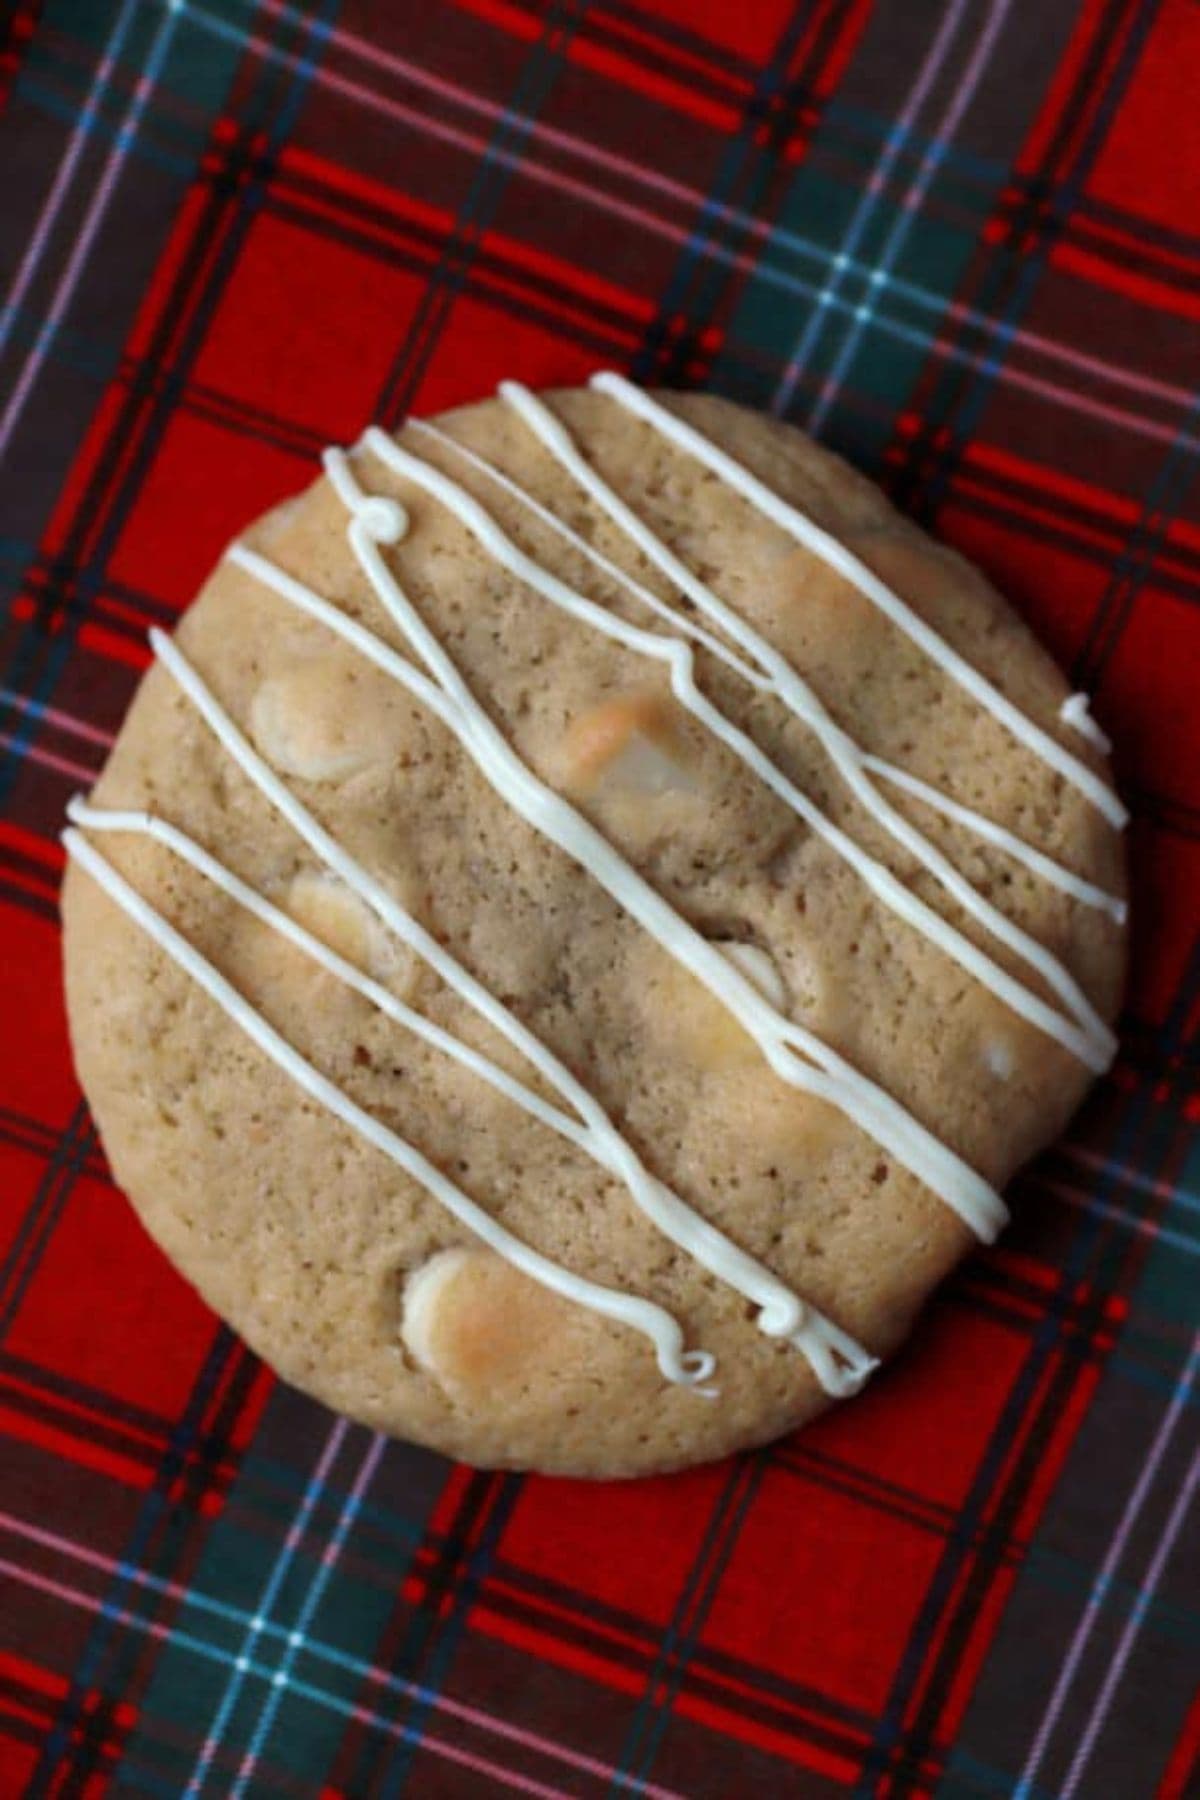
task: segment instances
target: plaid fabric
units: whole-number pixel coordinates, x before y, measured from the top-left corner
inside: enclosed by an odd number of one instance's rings
[[[6,1032],[0,1113],[0,1795],[531,1795],[1175,1797],[1200,1792],[1200,1539],[1194,1529],[1198,1382],[1200,886],[1200,409],[1195,388],[1200,302],[1200,11],[1192,0],[414,0],[46,0],[8,10],[0,69],[4,106],[1,351],[0,931]],[[1113,731],[1133,824],[1137,946],[1120,1059],[1068,1137],[1018,1184],[1015,1229],[948,1286],[898,1367],[800,1439],[680,1478],[607,1488],[468,1472],[340,1421],[276,1383],[164,1264],[109,1181],[68,1064],[56,962],[57,831],[67,796],[97,768],[145,659],[145,627],[174,620],[232,531],[307,478],[322,443],[474,396],[507,373],[534,383],[573,381],[602,363],[660,383],[707,384],[805,423],[879,477],[902,505],[986,565],[1026,611]]]

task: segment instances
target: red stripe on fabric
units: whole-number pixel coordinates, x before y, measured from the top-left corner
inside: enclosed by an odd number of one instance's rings
[[[276,190],[291,176],[306,177],[335,192],[348,195],[396,216],[421,224],[442,236],[449,235],[454,225],[454,212],[422,200],[415,194],[377,181],[347,165],[333,162],[297,145],[289,145],[280,154],[277,165]]]
[[[19,1725],[28,1725],[36,1728],[39,1734],[44,1734],[48,1721],[47,1710],[21,1701],[10,1695],[3,1700],[2,1705],[4,1718]],[[0,1750],[6,1751],[10,1736],[6,1733],[0,1740]],[[7,1791],[14,1796],[18,1790],[15,1786]],[[4,1773],[4,1765],[0,1762],[0,1779]]]
[[[12,1439],[44,1450],[71,1463],[110,1477],[129,1487],[145,1490],[151,1486],[155,1478],[155,1471],[131,1458],[32,1419],[0,1402],[0,1432]]]
[[[1189,294],[1164,282],[1136,272],[1122,263],[1061,243],[1051,252],[1051,261],[1054,267],[1079,276],[1092,284],[1118,292],[1142,305],[1193,319],[1200,319],[1200,295]]]
[[[95,652],[109,659],[141,671],[149,667],[154,658],[148,646],[137,640],[133,640],[88,620],[79,628],[78,641],[82,649]]]
[[[553,1601],[545,1595],[492,1573],[487,1580],[486,1592],[509,1597],[529,1610],[543,1613],[577,1629],[582,1627],[591,1636],[602,1636],[628,1648],[641,1657],[649,1655],[654,1639],[654,1630],[649,1626],[640,1636],[595,1616],[583,1607],[573,1607]]]
[[[573,320],[593,329],[597,322],[588,312],[571,304],[570,285],[584,291],[593,289],[593,298],[600,299],[604,290],[616,295],[618,306],[634,315],[629,322],[629,344],[654,315],[655,307],[651,302],[636,302],[634,296],[605,282],[576,279],[580,271],[549,257],[536,258],[497,234],[489,234],[489,239],[480,240],[480,249],[489,243],[494,248],[503,242],[505,255],[513,262],[533,264],[541,260],[552,273],[556,292],[546,297],[546,304],[554,307],[557,323],[566,324]],[[528,304],[530,292],[516,278],[493,266],[480,271],[475,291],[477,296],[487,296],[489,288]],[[345,214],[332,202],[327,202],[310,193],[305,193],[301,201],[292,199],[291,208],[302,209],[308,219],[325,219],[342,228],[347,224]],[[373,221],[370,228],[375,244],[403,244],[408,241],[385,223]]]
[[[1049,141],[1056,132],[1064,112],[1070,110],[1073,95],[1079,83],[1083,65],[1091,52],[1093,43],[1108,8],[1108,0],[1086,0],[1079,12],[1074,31],[1059,60],[1053,79],[1047,89],[1035,123],[1025,139],[1014,165],[1019,172],[1036,173],[1044,159]],[[1109,49],[1106,65],[1095,84],[1095,94],[1103,92],[1109,69],[1118,58],[1137,8],[1131,4],[1123,31],[1118,31]]]
[[[291,149],[280,156],[279,171],[284,183],[289,176],[302,176],[335,193],[351,196],[400,220],[409,220],[446,238],[454,228],[452,213],[415,200],[412,196],[352,172],[306,151]],[[557,288],[568,287],[586,298],[626,313],[641,326],[653,319],[656,303],[574,263],[563,260],[534,245],[490,229],[480,239],[481,249],[499,254],[514,265],[550,279]],[[316,215],[345,226],[345,214],[306,191],[301,202]]]
[[[854,1777],[857,1760],[821,1749],[810,1741],[748,1718],[744,1712],[701,1697],[685,1689],[675,1700],[674,1711],[740,1741],[797,1764],[845,1781]],[[631,1694],[643,1693],[646,1678],[601,1656],[510,1619],[481,1602],[471,1610],[470,1625],[519,1650],[580,1675],[591,1682]]]
[[[1085,201],[1081,219],[1073,228],[1090,236],[1105,238],[1119,245],[1122,249],[1152,258],[1156,261],[1173,265],[1190,277],[1200,274],[1200,251],[1190,256],[1183,251],[1169,247],[1159,241],[1137,236],[1135,227],[1141,222],[1131,218],[1129,230],[1124,228],[1108,217],[1100,218],[1087,209]]]
[[[654,1629],[648,1626],[642,1636],[623,1630],[579,1607],[571,1608],[492,1574],[488,1579],[486,1592],[496,1596],[508,1596],[528,1610],[542,1612],[593,1638],[604,1637],[616,1645],[626,1646],[641,1660],[648,1661],[655,1641]],[[756,1687],[751,1679],[741,1679],[728,1670],[715,1665],[708,1657],[703,1643],[698,1649],[692,1663],[696,1676],[710,1686],[721,1688],[745,1702],[759,1703],[781,1713],[793,1715],[802,1723],[828,1724],[810,1706],[783,1692]],[[840,1722],[839,1729],[865,1743],[865,1734],[847,1722]],[[532,1626],[531,1631],[539,1643],[563,1644],[562,1637],[548,1637]],[[499,1616],[507,1620],[508,1615],[498,1615],[482,1601],[478,1612],[489,1621]],[[507,1633],[492,1633],[507,1638]]]
[[[34,1691],[56,1700],[65,1696],[69,1689],[69,1682],[65,1676],[7,1650],[0,1649],[0,1675],[5,1675]]]
[[[277,1378],[269,1366],[260,1363],[241,1407],[238,1412],[228,1439],[230,1451],[241,1451],[250,1444],[269,1399],[277,1384]]]
[[[503,0],[453,0],[456,9],[473,15],[526,42],[534,42],[543,34],[544,25],[538,18]]]
[[[690,1665],[699,1680],[710,1686],[726,1689],[742,1701],[767,1707],[774,1711],[794,1716],[800,1723],[828,1731],[830,1727],[829,1719],[791,1696],[757,1687],[750,1680],[739,1680],[724,1670],[712,1667],[702,1646],[693,1657]],[[837,1730],[865,1747],[867,1740],[866,1732],[844,1720],[838,1720]],[[709,1703],[722,1713],[726,1709],[718,1699]],[[705,1704],[699,1695],[692,1695],[694,1702]]]
[[[562,261],[530,244],[524,244],[489,229],[479,241],[484,251],[496,248],[511,262],[560,284],[569,282],[581,296],[629,313],[639,325],[645,325],[655,317],[657,302],[601,278],[592,271]]]
[[[528,304],[530,299],[529,290],[519,279],[493,267],[486,270],[480,269],[477,290],[479,297],[490,299],[496,294]],[[568,295],[560,293],[550,303],[554,308],[554,324],[566,326],[573,323],[586,329],[596,329],[597,320],[582,307],[572,304]],[[655,307],[647,305],[641,321],[631,320],[625,338],[632,350],[639,340],[645,324],[654,315]],[[614,336],[621,337],[620,331],[610,327]]]
[[[951,1742],[962,1719],[1016,1574],[1012,1566],[998,1560],[965,1642],[939,1714],[935,1741]],[[1099,1370],[1082,1368],[1057,1416],[1026,1494],[1008,1529],[1009,1539],[1027,1541],[1059,1474],[1099,1379]],[[1004,1499],[1017,1462],[1025,1455],[1030,1433],[1041,1419],[1047,1391],[1060,1375],[1063,1352],[1050,1356],[1035,1389],[1026,1402],[1018,1428],[992,1485],[990,1498],[976,1535],[982,1539],[988,1532]],[[906,1715],[906,1725],[921,1711],[930,1674],[937,1668],[947,1635],[956,1622],[964,1591],[974,1579],[979,1552],[977,1547],[964,1558],[955,1583],[945,1599],[936,1628],[929,1641],[920,1678],[913,1687]]]
[[[136,606],[115,597],[109,591],[97,596],[96,602],[97,606],[115,618],[124,620],[136,627],[141,633],[146,633],[151,625],[159,622],[156,613],[146,608]]]
[[[661,105],[682,113],[725,134],[732,134],[741,124],[741,109],[705,99],[672,79],[649,69],[632,58],[576,38],[567,50],[567,60],[592,72],[616,80],[628,91],[639,93]]]
[[[85,1429],[89,1421],[107,1423],[108,1419],[102,1405],[97,1407],[60,1391],[50,1395],[46,1388],[15,1374],[4,1372],[0,1376],[3,1387],[18,1395],[24,1395],[36,1403],[50,1400],[58,1411],[78,1418]],[[170,1433],[166,1421],[157,1429],[143,1425],[125,1415],[115,1421],[116,1428],[130,1438],[140,1438],[151,1451],[161,1451],[165,1446]]]
[[[536,1658],[583,1676],[593,1683],[633,1695],[639,1695],[644,1691],[646,1678],[642,1672],[632,1670],[564,1639],[536,1629],[495,1611],[484,1602],[478,1602],[469,1613],[470,1629],[485,1631],[491,1636]]]
[[[6,885],[22,893],[26,893],[43,900],[48,898],[52,900],[57,897],[57,885],[42,881],[37,877],[17,868],[9,866],[4,871],[4,878]]]
[[[195,187],[185,195],[172,230],[162,251],[156,261],[127,341],[126,354],[136,359],[144,356],[149,348],[159,317],[178,278],[186,256],[194,250],[199,221],[209,200],[203,188]]]
[[[813,92],[817,99],[823,100],[835,91],[857,47],[861,36],[875,8],[875,0],[856,0],[855,4],[848,7],[835,40],[826,53]],[[801,52],[805,53],[818,24],[814,20],[814,31],[801,47]]]
[[[0,819],[0,844],[5,844],[42,863],[53,872],[60,874],[65,864],[65,853],[56,839],[48,839],[23,827],[9,819]]]
[[[1200,523],[1194,523],[1183,517],[1175,517],[1170,521],[1166,535],[1168,542],[1175,539],[1182,545],[1194,547],[1200,550]]]
[[[618,81],[626,91],[639,93],[726,133],[736,129],[740,121],[740,110],[703,98],[680,82],[650,70],[634,58],[575,37],[564,50],[568,62]],[[544,22],[528,16],[504,0],[456,0],[460,8],[532,44],[544,35]]]
[[[1062,530],[1063,524],[1061,516],[1049,507],[1043,507],[1009,490],[1004,496],[1004,508],[1012,516],[1011,523],[1018,526],[1022,521],[1038,523]],[[1094,545],[1107,554],[1120,547],[1125,535],[1115,523],[1111,532],[1098,526],[1089,526],[1076,518],[1070,521],[1070,532],[1084,543]],[[974,495],[985,500],[995,500],[994,492],[986,482],[970,479],[964,463],[956,475],[954,487],[956,501],[963,495]]]
[[[751,85],[748,79],[731,68],[724,62],[721,51],[714,49],[712,56],[703,56],[686,48],[672,39],[669,43],[662,36],[641,28],[628,19],[592,6],[588,14],[588,25],[600,25],[613,34],[624,37],[680,64],[694,68],[708,80],[737,90],[740,95],[748,95]]]
[[[745,1743],[797,1766],[803,1767],[849,1785],[858,1773],[859,1759],[838,1755],[812,1742],[750,1719],[744,1714],[705,1700],[685,1689],[675,1700],[673,1712],[721,1733],[724,1737]]]
[[[977,442],[967,447],[962,460],[965,467],[976,466],[1051,493],[1129,525],[1135,523],[1139,514],[1138,504],[1131,498],[1083,481],[1043,463],[1033,461],[999,445]]]
[[[1017,1280],[1041,1289],[1050,1295],[1057,1291],[1061,1283],[1061,1270],[1028,1253],[1004,1248],[993,1248],[987,1254],[989,1262],[998,1270],[1012,1274]]]
[[[471,1477],[471,1471],[463,1465],[455,1463],[450,1469],[444,1485],[430,1514],[426,1536],[433,1537],[447,1533],[452,1528],[455,1516],[461,1504]]]
[[[1196,1784],[1193,1778],[1200,1770],[1200,1686],[1198,1686],[1194,1700],[1186,1717],[1155,1795],[1155,1800],[1186,1800],[1187,1794],[1196,1792]]]

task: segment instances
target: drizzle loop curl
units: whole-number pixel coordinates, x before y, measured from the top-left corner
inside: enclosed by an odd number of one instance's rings
[[[1012,1007],[1095,1069],[1108,1066],[1113,1037],[1066,968],[968,885],[948,861],[880,795],[870,775],[889,781],[973,830],[1079,901],[1123,918],[1122,904],[994,823],[862,749],[837,726],[795,670],[666,546],[584,459],[557,418],[526,389],[506,382],[501,395],[587,494],[695,604],[714,630],[685,617],[585,542],[504,473],[434,426],[412,424],[506,490],[675,630],[672,637],[629,625],[520,550],[479,503],[439,469],[373,428],[363,443],[395,472],[451,510],[501,566],[561,610],[666,667],[679,701],[852,866],[872,892]],[[363,491],[341,450],[324,456],[325,472],[348,511],[347,539],[379,602],[425,670],[257,552],[235,544],[228,558],[288,603],[333,631],[437,716],[508,805],[582,867],[734,1016],[779,1078],[838,1107],[989,1241],[1007,1217],[995,1190],[888,1094],[762,995],[741,969],[683,919],[583,816],[537,777],[499,732],[404,592],[381,552],[404,537],[409,517],[396,499]],[[178,648],[155,631],[154,652],[241,769],[317,855],[414,953],[522,1054],[565,1105],[554,1104],[348,963],[171,823],[143,812],[104,812],[77,800],[69,810],[75,826],[151,837],[410,1032],[470,1070],[622,1182],[642,1213],[684,1252],[756,1305],[758,1328],[800,1350],[831,1395],[855,1392],[877,1363],[849,1334],[799,1297],[651,1174],[585,1085],[328,833],[259,756]],[[311,1096],[405,1171],[497,1253],[547,1287],[648,1337],[665,1379],[707,1393],[714,1360],[707,1352],[686,1350],[680,1325],[661,1306],[581,1278],[518,1239],[424,1158],[313,1067],[74,828],[63,835],[70,854],[248,1036]],[[695,684],[693,643],[719,658],[757,691],[774,695],[811,727],[858,799],[988,930],[1039,974],[1067,1007],[1062,1013],[1015,979],[906,888],[815,806]],[[1124,810],[1098,777],[1021,714],[851,555],[697,431],[614,375],[593,384],[707,466],[855,584],[1016,735],[1119,824]],[[1086,707],[1075,704],[1062,716],[1089,736]]]

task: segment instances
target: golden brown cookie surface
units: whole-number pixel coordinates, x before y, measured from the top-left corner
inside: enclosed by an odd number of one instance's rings
[[[117,1177],[172,1260],[282,1374],[353,1416],[476,1461],[602,1475],[672,1467],[773,1437],[827,1403],[806,1356],[756,1328],[753,1305],[644,1218],[620,1178],[329,972],[154,841],[104,833],[102,853],[313,1067],[555,1265],[660,1306],[717,1364],[715,1399],[665,1381],[646,1336],[552,1291],[479,1242],[418,1182],[295,1085],[87,875],[73,869],[64,896],[68,993],[77,1061]],[[754,1035],[588,872],[498,796],[450,729],[402,686],[241,566],[222,562],[179,629],[181,649],[259,755],[369,875],[583,1082],[651,1174],[876,1355],[898,1345],[929,1289],[974,1241],[964,1221],[848,1113],[773,1074]],[[402,499],[409,529],[379,552],[503,739],[762,993],[995,1185],[1060,1129],[1091,1078],[1087,1066],[874,893],[859,871],[681,703],[663,667],[560,608],[505,568],[441,500],[365,453],[352,465],[364,491]],[[578,390],[548,397],[588,461],[702,582],[784,656],[855,745],[973,809],[1108,893],[1122,891],[1121,840],[1090,801],[986,711],[851,584],[720,480],[608,397]],[[143,809],[175,824],[285,913],[404,1003],[552,1099],[525,1060],[323,863],[260,793],[161,667],[145,680],[94,798],[98,807]],[[1049,735],[1099,773],[1099,755],[1059,717],[1066,683],[979,574],[900,520],[873,487],[790,429],[707,398],[669,404],[842,542]],[[863,808],[814,730],[701,643],[694,657],[698,688],[853,842],[1045,1004],[1056,996]],[[1106,1018],[1115,1012],[1124,961],[1120,926],[973,831],[893,786],[886,797],[1001,912],[1056,957]],[[490,400],[441,423],[686,621],[696,610],[503,404]],[[347,506],[325,480],[248,532],[246,543],[398,649],[409,652],[347,541]],[[527,556],[625,623],[672,634],[644,603],[453,450],[410,427],[400,441],[471,494]]]

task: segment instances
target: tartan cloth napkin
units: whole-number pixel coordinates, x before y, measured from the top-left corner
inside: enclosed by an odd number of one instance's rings
[[[0,541],[6,583],[0,677],[0,935],[6,1038],[0,1092],[0,1796],[803,1796],[1070,1796],[1138,1800],[1200,1794],[1200,1550],[1196,1522],[1200,879],[1200,410],[1200,7],[1187,0],[48,0],[10,10],[2,29]],[[1038,628],[1114,736],[1131,826],[1136,945],[1119,1060],[1064,1140],[1016,1185],[1016,1226],[945,1288],[912,1346],[864,1395],[791,1442],[677,1478],[598,1486],[471,1472],[346,1423],[276,1382],[168,1268],[109,1179],[68,1062],[57,967],[58,831],[68,794],[91,781],[145,662],[147,626],[171,624],[236,528],[310,477],[321,445],[478,395],[503,376],[567,383],[604,364],[661,384],[706,385],[802,423],[879,478],[902,507],[983,563]]]

